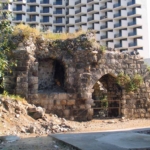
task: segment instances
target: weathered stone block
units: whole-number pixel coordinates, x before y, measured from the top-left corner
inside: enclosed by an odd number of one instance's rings
[[[28,78],[29,82],[29,83],[34,84],[38,84],[38,77],[30,77]]]
[[[67,100],[67,105],[75,105],[75,100]]]
[[[66,105],[67,104],[67,100],[62,100],[60,101],[61,105]]]

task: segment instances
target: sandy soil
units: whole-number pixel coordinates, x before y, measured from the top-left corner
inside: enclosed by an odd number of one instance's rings
[[[84,122],[68,121],[68,124],[76,129],[74,132],[79,132],[77,133],[84,132],[93,132],[111,130],[130,129],[133,128],[143,128],[150,127],[150,119],[141,119],[131,120],[109,119],[102,120],[98,119],[93,119],[92,121]],[[22,134],[20,135],[21,139],[15,142],[11,143],[5,143],[0,145],[0,149],[5,150],[76,150],[76,149],[72,147],[59,142],[53,139],[48,135],[42,136],[40,137],[34,134]]]

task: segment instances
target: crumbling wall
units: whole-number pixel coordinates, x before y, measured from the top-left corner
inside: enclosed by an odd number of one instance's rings
[[[65,118],[72,119],[83,120],[92,119],[93,113],[93,101],[92,97],[93,87],[98,80],[103,76],[107,74],[111,74],[116,78],[120,72],[127,74],[131,77],[136,74],[141,74],[144,78],[144,82],[141,88],[136,92],[126,93],[124,89],[122,89],[122,97],[120,100],[121,105],[120,108],[121,116],[130,117],[145,117],[150,118],[150,76],[146,66],[143,60],[139,55],[127,53],[121,53],[114,50],[107,50],[103,54],[100,48],[92,44],[90,46],[89,44],[94,35],[91,33],[87,35],[88,36],[84,35],[75,40],[69,39],[65,41],[58,41],[54,44],[59,43],[59,47],[53,47],[54,41],[45,40],[41,36],[34,43],[31,38],[23,42],[19,43],[17,50],[14,51],[18,65],[13,72],[15,80],[14,90],[13,92],[27,98],[26,99],[31,103],[45,107],[47,112],[55,113],[62,117],[67,117]],[[43,84],[42,87],[47,87],[51,89],[52,73],[53,68],[49,68],[53,62],[49,60],[51,60],[59,60],[63,65],[65,70],[64,75],[64,83],[63,90],[58,89],[54,92],[50,90],[48,93],[43,91],[43,93],[39,92],[39,85]],[[42,65],[40,60],[48,60],[48,63],[44,62]],[[12,86],[10,82],[5,81],[6,85],[8,85]],[[7,86],[6,86],[5,90],[10,90]],[[7,81],[10,77],[6,77]],[[42,70],[43,74],[39,72]],[[42,83],[46,82],[45,84]]]

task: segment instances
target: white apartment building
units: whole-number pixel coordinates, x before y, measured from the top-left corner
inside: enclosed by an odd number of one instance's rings
[[[74,32],[81,28],[84,30],[92,29],[96,31],[96,36],[98,42],[99,40],[101,44],[111,48],[114,48],[121,51],[126,50],[132,51],[135,50],[139,50],[140,54],[145,58],[150,58],[150,54],[149,50],[150,46],[149,32],[150,34],[149,26],[150,20],[148,16],[150,10],[148,10],[148,6],[150,7],[149,0],[9,0],[9,4],[5,5],[2,10],[8,10],[12,12],[13,16],[11,20],[13,26],[20,23],[28,24],[33,27],[37,27],[45,30],[49,29],[53,32]],[[0,0],[3,2],[6,0]]]

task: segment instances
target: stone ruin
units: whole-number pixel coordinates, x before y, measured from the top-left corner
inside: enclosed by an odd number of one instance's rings
[[[17,67],[13,69],[13,73],[10,75],[5,75],[4,82],[5,89],[11,93],[20,95],[26,98],[31,103],[45,108],[48,113],[54,113],[61,117],[73,120],[89,120],[95,117],[99,118],[112,117],[141,118],[150,118],[150,74],[142,58],[138,54],[129,52],[123,53],[110,49],[104,53],[96,46],[88,45],[94,38],[94,34],[90,33],[85,34],[76,39],[77,40],[69,39],[63,41],[57,40],[57,44],[61,45],[59,48],[52,45],[52,41],[44,39],[42,36],[34,41],[30,38],[19,43],[18,48],[14,51],[14,55],[18,63]],[[121,71],[131,77],[135,74],[139,74],[143,76],[144,81],[141,87],[135,92],[127,93],[124,88],[117,84],[115,79]],[[83,43],[87,44],[84,48],[82,45]]]

